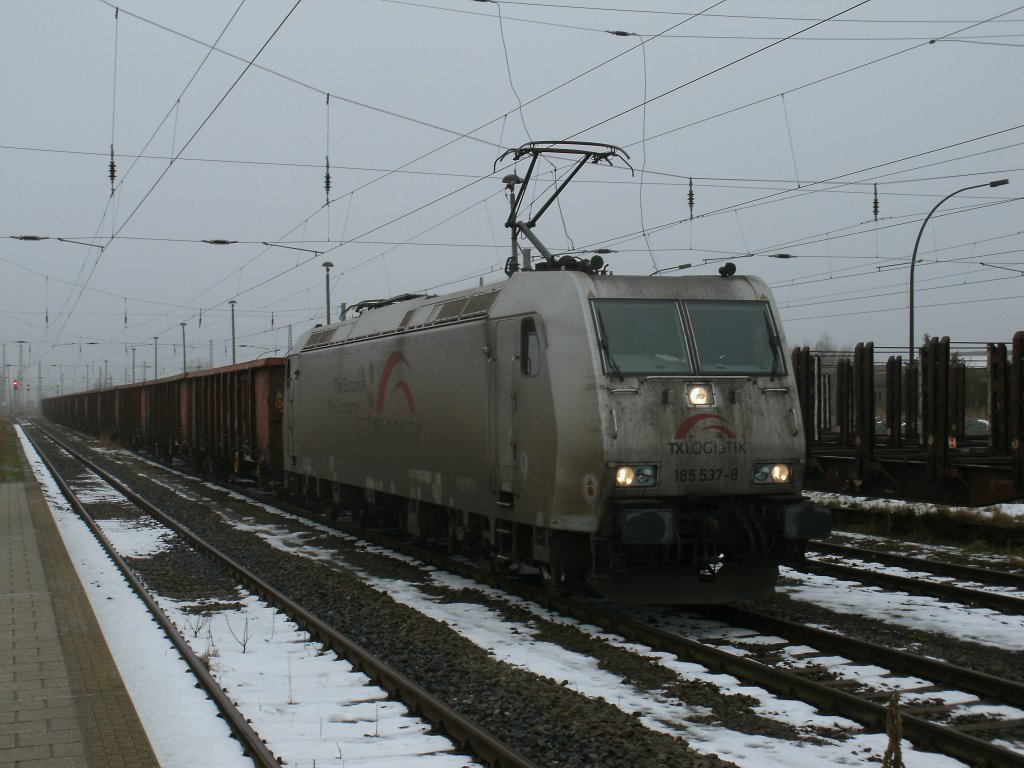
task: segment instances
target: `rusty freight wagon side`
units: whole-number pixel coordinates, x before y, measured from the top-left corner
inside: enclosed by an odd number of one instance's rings
[[[59,423],[78,431],[93,433],[98,433],[98,423],[95,418],[96,410],[96,398],[94,392],[83,391],[51,398],[44,398],[42,406],[44,415],[53,422]]]
[[[129,448],[146,450],[161,461],[172,461],[176,456],[214,474],[252,475],[265,482],[280,478],[282,466],[282,431],[284,376],[284,358],[269,358],[157,380],[47,398],[43,402],[43,413],[50,420],[81,431],[109,437]]]
[[[222,475],[231,474],[254,475],[264,482],[280,478],[282,466],[282,428],[284,385],[284,358],[268,358],[201,372],[189,373],[184,380],[179,379],[180,389],[178,406],[182,431],[181,450],[189,455],[206,471]]]

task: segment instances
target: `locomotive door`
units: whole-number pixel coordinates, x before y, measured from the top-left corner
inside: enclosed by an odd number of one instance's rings
[[[511,507],[514,503],[514,492],[517,436],[516,429],[519,349],[519,320],[502,320],[497,323],[495,336],[496,346],[493,377],[491,385],[492,399],[491,403],[492,421],[491,437],[493,462],[492,471],[492,489],[497,495],[499,505]]]

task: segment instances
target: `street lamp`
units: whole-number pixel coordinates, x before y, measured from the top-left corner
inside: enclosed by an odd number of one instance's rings
[[[326,260],[322,265],[325,269],[326,273],[325,278],[326,300],[326,323],[328,326],[331,322],[330,282],[330,269],[334,266],[332,262]]]
[[[236,364],[236,346],[235,323],[235,308],[236,300],[232,299],[229,302],[231,310],[231,322],[232,344],[232,364]]]
[[[950,193],[941,199],[929,212],[923,221],[918,233],[913,249],[909,279],[909,327],[908,350],[909,364],[913,364],[915,340],[914,331],[914,277],[917,252],[926,224],[935,212],[945,201],[958,194],[965,191],[987,187],[999,187],[1009,183],[1007,178],[961,188]]]

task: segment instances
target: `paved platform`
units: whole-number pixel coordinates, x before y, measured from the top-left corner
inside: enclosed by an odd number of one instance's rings
[[[25,471],[25,482],[0,482],[0,768],[101,768],[159,766],[45,501],[30,471]]]

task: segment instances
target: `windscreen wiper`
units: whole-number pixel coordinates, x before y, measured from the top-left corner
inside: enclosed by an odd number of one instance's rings
[[[621,370],[610,351],[607,339],[607,336],[599,308],[595,312],[596,321],[599,333],[599,343],[604,353],[604,357],[612,371],[619,377],[620,381],[624,381],[624,376]]]
[[[770,379],[774,379],[777,375],[781,375],[780,365],[782,352],[780,339],[774,330],[767,310],[764,315],[770,348],[772,353],[772,366],[770,374]]]

